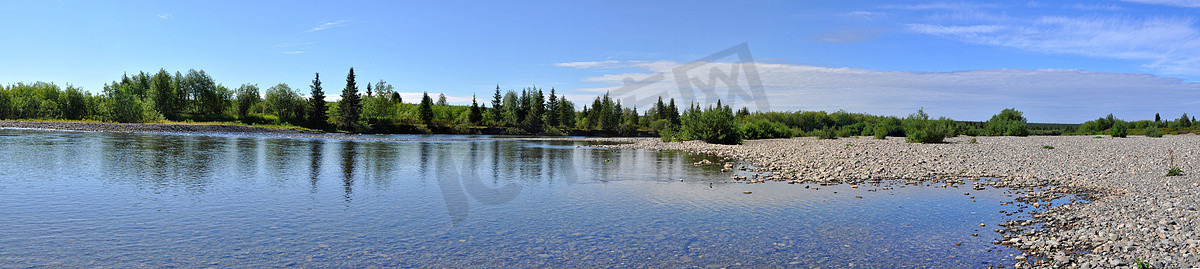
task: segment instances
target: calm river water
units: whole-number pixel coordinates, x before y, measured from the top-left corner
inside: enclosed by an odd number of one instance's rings
[[[718,166],[692,166],[693,162],[716,157],[644,150],[612,150],[589,147],[587,142],[533,141],[462,137],[447,141],[418,136],[392,136],[406,141],[378,141],[329,138],[294,138],[249,134],[137,134],[12,130],[0,130],[0,267],[289,267],[758,267],[982,267],[998,263],[1009,264],[1016,251],[989,243],[1000,236],[991,230],[1008,217],[998,210],[1015,211],[1009,190],[948,189],[920,186],[883,190],[878,187],[820,186],[731,183]]]

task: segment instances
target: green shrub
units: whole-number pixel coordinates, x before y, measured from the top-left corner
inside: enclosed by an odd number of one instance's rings
[[[760,139],[783,138],[793,137],[791,131],[786,125],[778,122],[766,120],[754,120],[742,124],[741,129],[742,139]]]
[[[942,143],[948,132],[946,123],[950,120],[943,118],[936,120],[930,120],[928,115],[921,110],[916,113],[912,114],[904,120],[904,124],[906,136],[906,141],[910,143]]]
[[[1145,129],[1144,134],[1145,136],[1150,137],[1161,137],[1164,135],[1163,134],[1158,128],[1154,127],[1150,127]]]
[[[460,123],[452,126],[452,129],[455,133],[460,134],[469,134],[473,133],[472,125],[468,123]]]
[[[815,131],[816,135],[819,139],[836,139],[838,138],[837,133],[835,130],[829,127],[828,127],[818,130]]]
[[[890,132],[887,127],[883,126],[875,126],[873,135],[875,139],[885,139],[889,132]]]
[[[650,123],[649,126],[652,132],[656,135],[663,136],[664,131],[669,129],[674,130],[678,127],[666,119],[659,119]]]
[[[1055,147],[1047,145],[1042,146],[1043,149],[1054,149]]]
[[[618,135],[626,137],[630,137],[637,136],[638,132],[637,127],[635,124],[628,122],[623,122],[617,126],[616,130]]]
[[[1028,131],[1027,126],[1025,122],[1011,121],[1007,125],[1003,135],[1008,136],[1028,136],[1030,132]]]
[[[730,108],[720,106],[703,109],[697,106],[688,109],[685,113],[681,123],[682,127],[680,130],[687,139],[694,139],[716,144],[737,144],[741,142],[741,137],[735,124],[735,118]]]
[[[1022,112],[1015,110],[1015,108],[1003,109],[999,114],[994,115],[986,124],[985,128],[988,135],[999,136],[999,135],[1008,136],[1028,136],[1029,132],[1027,128],[1026,120],[1023,116]]]
[[[417,133],[424,134],[433,134],[432,130],[425,125],[417,124],[418,125],[413,125],[413,127]]]
[[[685,141],[687,137],[683,137],[677,129],[676,127],[669,127],[665,128],[661,128],[658,132],[663,142],[678,142]]]
[[[564,132],[557,128],[553,127],[546,127],[545,134],[545,135],[552,136],[563,136],[567,135]]]
[[[1128,132],[1128,128],[1126,123],[1122,122],[1118,122],[1114,124],[1113,124],[1112,128],[1109,129],[1109,134],[1113,137],[1120,137],[1122,138],[1127,137]]]
[[[144,117],[143,106],[142,102],[133,95],[124,93],[118,93],[108,98],[105,108],[106,108],[107,119],[111,121],[126,123],[133,123],[142,122]]]

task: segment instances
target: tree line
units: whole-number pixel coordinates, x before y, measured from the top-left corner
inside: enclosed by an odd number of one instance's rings
[[[644,109],[624,105],[606,93],[579,107],[552,88],[548,91],[534,86],[504,91],[497,85],[489,103],[473,98],[470,105],[450,105],[444,93],[432,98],[427,91],[419,100],[408,103],[385,81],[363,83],[366,91],[361,93],[354,69],[350,68],[339,101],[327,101],[319,72],[315,73],[305,95],[283,82],[261,90],[257,84],[244,84],[232,89],[216,82],[204,70],[171,73],[163,69],[153,73],[142,72],[105,84],[101,92],[94,94],[73,86],[60,87],[52,83],[13,84],[0,88],[0,119],[90,120],[112,122],[193,122],[198,121],[293,126],[329,131],[364,133],[417,133],[655,136],[671,141],[700,140],[716,143],[735,144],[747,139],[782,138],[800,136],[814,136],[827,139],[853,136],[904,137],[911,142],[939,142],[946,137],[962,135],[1014,136],[1080,134],[1108,134],[1119,137],[1129,134],[1193,133],[1193,119],[1185,114],[1178,119],[1164,121],[1157,114],[1154,121],[1123,121],[1110,115],[1080,124],[1029,124],[1018,109],[1005,109],[985,122],[956,121],[943,117],[934,119],[921,110],[906,117],[882,116],[836,111],[750,112],[746,107],[736,110],[720,102],[706,107],[692,103],[681,109],[674,99],[661,99]]]

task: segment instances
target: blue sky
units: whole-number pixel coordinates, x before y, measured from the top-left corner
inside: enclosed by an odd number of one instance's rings
[[[44,81],[76,85],[95,93],[125,72],[202,69],[228,87],[251,83],[264,88],[281,82],[306,92],[314,72],[320,72],[327,94],[336,95],[344,85],[347,68],[354,67],[360,82],[386,80],[410,98],[420,92],[445,93],[452,102],[465,103],[475,93],[487,100],[496,84],[508,90],[531,86],[555,88],[581,104],[601,92],[619,90],[629,78],[637,82],[664,73],[664,80],[624,93],[629,103],[655,94],[706,103],[706,98],[685,99],[673,72],[674,68],[745,42],[762,85],[762,94],[725,102],[773,110],[838,110],[902,116],[924,107],[931,115],[982,121],[1004,108],[1015,106],[1035,122],[1079,122],[1112,113],[1124,119],[1148,119],[1158,112],[1171,119],[1182,113],[1200,114],[1200,36],[1200,1],[1131,0],[1127,1],[621,1],[376,1],[133,1],[114,3],[90,1],[0,1],[5,15],[0,17],[0,83]],[[721,59],[700,69],[727,72],[734,67]],[[750,90],[749,80],[742,80],[737,88]],[[767,100],[770,107],[760,107],[756,100]],[[715,91],[733,91],[720,85]],[[707,79],[707,72],[694,75]]]

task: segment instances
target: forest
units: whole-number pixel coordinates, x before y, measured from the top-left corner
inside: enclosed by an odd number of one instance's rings
[[[622,105],[607,94],[596,97],[591,103],[579,106],[557,94],[553,87],[547,92],[537,86],[503,92],[498,84],[489,100],[473,99],[471,105],[449,105],[444,94],[432,97],[426,92],[420,100],[404,100],[387,81],[367,82],[362,92],[351,67],[339,101],[326,101],[320,75],[316,73],[306,91],[281,83],[262,89],[257,84],[244,84],[232,89],[217,82],[203,70],[171,73],[163,69],[153,73],[139,72],[105,84],[101,92],[94,94],[73,86],[61,87],[50,82],[18,83],[0,87],[0,119],[71,120],[131,123],[161,122],[168,123],[211,122],[283,128],[301,128],[334,132],[392,134],[470,134],[612,136],[655,136],[667,141],[701,140],[713,143],[738,144],[745,140],[813,136],[823,139],[857,136],[888,137],[905,137],[908,142],[937,143],[954,136],[1107,135],[1120,138],[1129,135],[1160,136],[1195,132],[1194,118],[1185,114],[1174,120],[1165,120],[1156,114],[1154,120],[1125,121],[1109,115],[1079,124],[1030,124],[1016,108],[1003,110],[985,122],[956,121],[945,117],[932,118],[921,110],[904,117],[880,116],[840,111],[751,112],[746,107],[735,110],[719,101],[715,105],[677,104],[674,99],[660,99],[649,108],[641,109]]]

